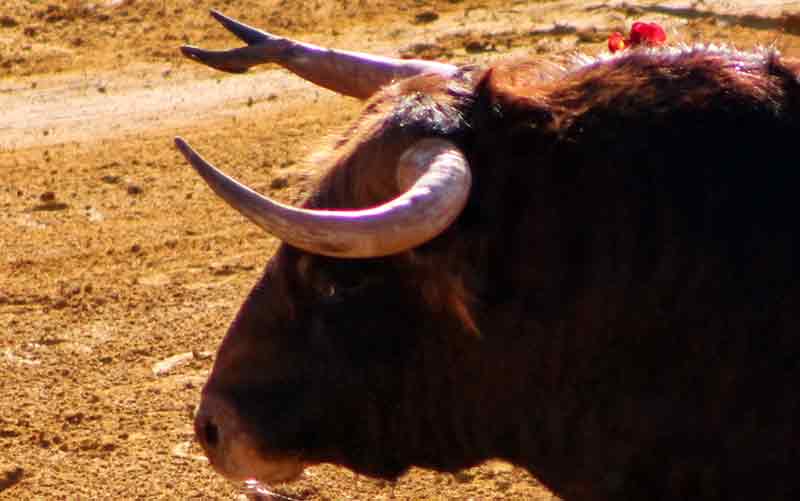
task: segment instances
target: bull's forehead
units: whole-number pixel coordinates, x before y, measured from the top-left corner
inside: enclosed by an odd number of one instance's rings
[[[780,51],[774,46],[759,46],[749,51],[744,51],[727,44],[700,43],[694,44],[678,43],[669,46],[643,47],[611,53],[607,52],[595,55],[591,55],[580,53],[573,55],[570,61],[573,70],[587,68],[618,59],[622,59],[637,55],[645,55],[664,60],[677,60],[687,57],[702,55],[728,59],[745,69],[761,67],[774,57],[780,56]]]

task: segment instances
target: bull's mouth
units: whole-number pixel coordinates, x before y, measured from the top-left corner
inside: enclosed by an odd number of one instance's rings
[[[270,485],[291,482],[299,478],[307,465],[297,457],[264,457],[253,447],[246,443],[233,442],[228,444],[227,450],[214,453],[207,455],[210,464],[215,471],[230,481],[237,483],[246,482],[255,482],[259,484]]]
[[[271,486],[278,484],[291,483],[301,478],[305,466],[283,465],[277,468],[271,467],[266,471],[250,472],[250,474],[244,473],[231,474],[215,468],[215,471],[234,483],[243,483],[248,485],[265,486]]]

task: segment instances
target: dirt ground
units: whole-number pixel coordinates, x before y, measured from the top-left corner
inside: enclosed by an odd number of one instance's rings
[[[263,67],[239,76],[224,75],[182,59],[176,49],[182,42],[216,49],[237,43],[206,14],[211,6],[255,26],[322,45],[387,54],[465,62],[487,61],[511,54],[534,53],[544,57],[603,50],[608,34],[639,18],[663,23],[671,41],[727,41],[743,48],[772,43],[789,55],[800,55],[800,1],[601,2],[512,0],[159,0],[3,0],[0,9],[0,499],[238,499],[244,491],[213,473],[192,440],[191,417],[219,340],[277,243],[216,199],[173,149],[172,136],[180,134],[225,170],[263,192],[292,203],[304,198],[318,173],[304,161],[325,136],[336,132],[356,116],[361,103],[314,87],[275,67]],[[525,471],[500,462],[490,462],[454,476],[414,470],[392,485],[326,465],[309,469],[301,481],[274,489],[289,498],[306,500],[445,499],[547,500],[556,498]]]

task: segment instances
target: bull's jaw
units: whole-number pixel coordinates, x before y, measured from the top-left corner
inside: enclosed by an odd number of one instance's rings
[[[301,476],[306,464],[297,457],[264,454],[256,445],[255,435],[247,428],[234,410],[221,399],[206,393],[195,416],[195,434],[206,454],[212,467],[221,475],[233,482],[240,482],[255,480],[266,485],[291,481]]]

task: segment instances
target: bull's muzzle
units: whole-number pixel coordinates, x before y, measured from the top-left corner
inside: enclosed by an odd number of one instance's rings
[[[205,393],[195,415],[194,424],[196,438],[204,450],[211,464],[217,472],[232,481],[238,482],[254,479],[267,484],[292,480],[302,473],[304,465],[299,458],[277,454],[264,453],[263,447],[256,445],[258,435],[243,420],[230,401],[219,395],[211,393]]]

